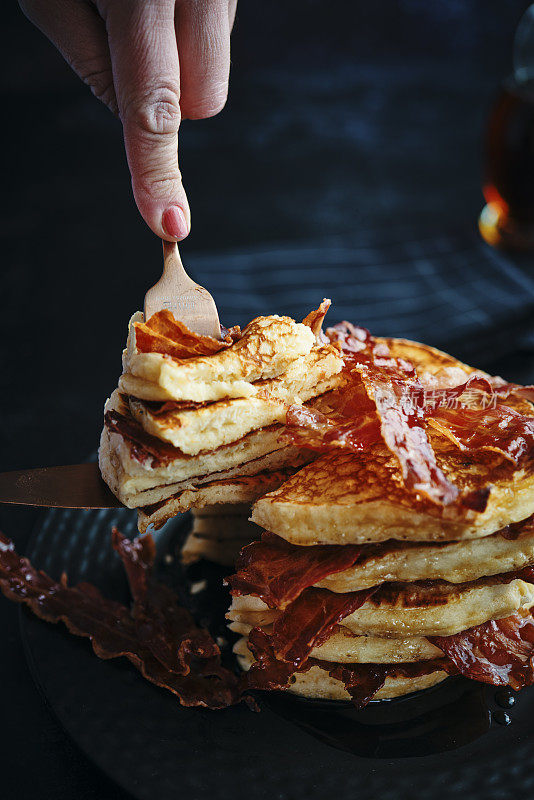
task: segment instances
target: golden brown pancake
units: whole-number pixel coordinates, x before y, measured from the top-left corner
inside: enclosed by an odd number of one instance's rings
[[[519,469],[497,454],[485,452],[468,454],[442,442],[441,447],[436,446],[436,462],[451,481],[465,494],[490,490],[486,509],[481,513],[458,506],[440,506],[404,487],[397,459],[383,448],[375,448],[367,453],[357,454],[336,450],[325,454],[309,465],[300,470],[278,489],[259,500],[253,508],[252,519],[260,526],[296,544],[340,544],[384,541],[390,539],[424,541],[472,539],[492,534],[509,524],[522,520],[534,513],[534,462],[528,462]]]
[[[185,359],[176,359],[164,354],[137,352],[135,323],[143,322],[143,316],[139,311],[130,322],[127,347],[123,355],[124,373],[120,382],[121,391],[146,400],[187,400],[200,402],[218,400],[222,398],[252,396],[257,392],[253,382],[277,377],[285,372],[292,362],[310,352],[316,341],[310,328],[287,317],[271,316],[256,318],[247,325],[240,338],[229,347],[209,356],[201,356]]]
[[[305,402],[338,386],[342,362],[338,352],[332,345],[314,347],[306,356],[293,362],[282,376],[271,380],[258,382],[255,397],[224,399],[195,408],[183,408],[170,404],[167,410],[155,411],[152,406],[136,398],[130,398],[130,411],[146,432],[180,449],[183,454],[192,455],[212,450],[236,441],[251,431],[285,421],[288,404]]]
[[[524,533],[512,539],[498,532],[483,538],[454,542],[441,542],[427,543],[391,541],[376,545],[365,545],[361,560],[349,569],[328,576],[315,585],[336,592],[347,592],[372,587],[384,582],[434,580],[441,580],[453,583],[464,583],[483,577],[523,568],[534,563],[534,523],[529,523]]]

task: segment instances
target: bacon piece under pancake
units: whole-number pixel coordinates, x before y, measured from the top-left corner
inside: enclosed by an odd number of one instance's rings
[[[142,464],[150,463],[153,468],[168,464],[181,454],[179,450],[171,445],[147,433],[138,422],[131,417],[126,416],[115,410],[105,412],[104,423],[108,430],[119,434],[128,442],[131,456]]]
[[[262,628],[253,628],[249,635],[249,646],[256,660],[247,674],[248,688],[271,689],[287,687],[291,677],[294,673],[304,668],[312,650],[328,639],[337,624],[344,618],[360,607],[375,590],[371,589],[342,594],[337,594],[324,589],[305,589],[281,614],[274,622],[271,633],[266,633]]]
[[[341,681],[350,695],[355,706],[360,709],[366,706],[385,683],[387,678],[403,677],[408,678],[414,678],[440,670],[452,673],[453,669],[447,658],[437,658],[419,662],[384,664],[365,663],[357,664],[332,664],[309,658],[308,666],[316,665],[326,670],[331,677]]]
[[[518,612],[503,619],[489,621],[451,636],[443,637],[428,637],[431,642],[443,651],[461,674],[469,678],[497,686],[508,685],[517,690],[534,683],[534,619],[529,612]]]
[[[499,531],[500,535],[509,540],[516,540],[524,533],[528,534],[534,531],[534,515],[532,515],[526,519],[516,523],[511,523]]]
[[[235,327],[228,330],[221,328],[221,339],[219,340],[193,332],[183,323],[175,319],[174,315],[166,308],[154,314],[145,322],[134,322],[136,347],[139,353],[160,353],[179,360],[200,356],[211,355],[231,346],[241,335],[240,327]]]
[[[236,562],[236,574],[226,579],[233,595],[250,594],[259,597],[270,607],[283,610],[306,589],[329,575],[348,569],[355,564],[361,553],[362,547],[353,545],[338,546],[334,545],[318,545],[306,547],[291,544],[284,539],[272,533],[264,532],[261,539],[243,548]]]

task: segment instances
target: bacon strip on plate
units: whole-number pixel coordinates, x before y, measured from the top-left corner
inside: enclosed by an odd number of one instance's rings
[[[131,540],[123,536],[117,529],[113,529],[112,536],[113,547],[121,559],[126,572],[133,600],[132,614],[140,640],[147,645],[159,662],[170,671],[180,675],[189,675],[193,664],[197,675],[219,676],[223,681],[227,672],[220,666],[220,650],[208,631],[197,627],[190,613],[178,605],[176,593],[165,585],[153,580],[152,573],[156,552],[154,540],[150,535]]]
[[[135,619],[126,606],[105,598],[93,584],[83,583],[69,588],[64,574],[58,583],[43,572],[34,568],[29,561],[16,553],[13,543],[0,533],[0,589],[8,599],[27,605],[37,616],[49,622],[63,622],[71,633],[90,639],[95,655],[103,659],[126,657],[147,680],[175,694],[182,705],[224,709],[241,698],[236,675],[220,666],[217,644],[207,644],[207,632],[200,630],[185,610],[179,610],[164,588],[152,582],[150,575],[154,544],[147,541],[135,548],[123,547],[120,535],[116,535],[116,545],[122,549],[122,556],[128,565],[130,580],[135,589],[138,604]],[[145,622],[148,629],[139,632]]]

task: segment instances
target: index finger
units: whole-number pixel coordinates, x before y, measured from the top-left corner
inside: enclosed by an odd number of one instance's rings
[[[174,24],[174,3],[170,0],[129,0],[129,2],[110,3],[105,12],[114,81],[119,112],[123,126],[126,151],[135,199],[142,216],[157,235],[168,240],[180,240],[188,234],[190,226],[190,213],[178,165],[178,133],[180,122],[180,79],[178,54]]]

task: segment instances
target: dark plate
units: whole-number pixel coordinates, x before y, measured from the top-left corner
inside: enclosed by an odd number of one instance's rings
[[[311,800],[317,798],[392,800],[412,796],[437,800],[461,793],[465,796],[487,800],[531,793],[534,779],[529,763],[533,750],[534,690],[524,690],[509,711],[510,726],[495,721],[504,713],[495,702],[495,690],[452,678],[434,689],[399,700],[373,704],[363,712],[353,712],[346,704],[300,701],[280,693],[262,701],[260,714],[241,706],[220,712],[181,708],[172,695],[145,682],[125,659],[103,662],[95,657],[87,641],[68,635],[63,627],[43,623],[24,610],[21,615],[22,630],[32,674],[58,719],[90,759],[137,799],[212,798],[219,800],[259,797]],[[136,514],[126,510],[100,511],[47,511],[34,533],[27,553],[34,563],[56,577],[66,570],[71,581],[91,580],[106,594],[122,601],[129,596],[120,563],[111,550],[109,534],[113,524],[132,537],[136,531]],[[193,611],[217,633],[226,602],[217,571],[199,564],[188,576],[170,559],[184,531],[187,517],[170,522],[158,535],[159,573],[164,580],[170,580],[187,603],[188,581],[207,577],[210,588],[191,598]]]

